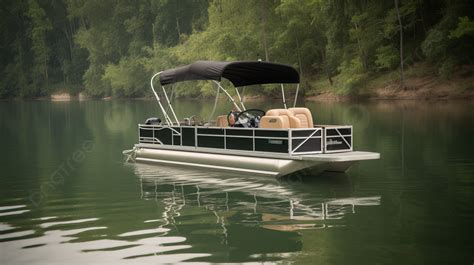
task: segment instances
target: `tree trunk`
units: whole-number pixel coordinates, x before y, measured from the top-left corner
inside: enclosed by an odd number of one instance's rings
[[[152,23],[152,31],[153,43],[153,47],[154,47],[156,43],[155,29],[155,25],[156,24]]]
[[[394,0],[395,2],[395,6],[397,14],[399,26],[400,34],[400,87],[404,89],[405,90],[406,89],[404,81],[404,70],[403,51],[403,28],[400,13],[398,4],[398,0]]]
[[[321,48],[320,51],[322,61],[325,72],[328,80],[331,86],[333,86],[333,82],[326,59],[325,52],[323,48]]]
[[[360,58],[363,65],[364,70],[368,70],[368,66],[366,53],[365,52],[362,47],[360,38],[358,34],[358,32],[356,35],[357,43],[360,54]],[[354,27],[357,33],[358,31],[359,33],[359,28],[358,24],[354,23]]]
[[[266,0],[261,0],[261,6],[262,24],[262,38],[264,49],[265,57],[265,61],[269,61],[268,49],[267,44],[267,40],[266,27],[267,19]]]
[[[176,5],[175,14],[176,23],[178,38],[178,43],[180,43],[181,32],[180,27],[178,13],[178,2],[180,1],[176,1]]]
[[[301,80],[303,80],[303,71],[301,58],[299,50],[300,50],[299,46],[299,42],[297,37],[295,37],[297,51],[296,49],[296,52],[298,60],[299,68],[300,72]]]
[[[49,90],[49,82],[48,67],[46,59],[44,62],[44,69],[45,73],[44,71],[45,77],[46,89]]]
[[[72,60],[73,54],[73,42],[68,32],[67,28],[64,28],[63,31],[65,35],[69,45],[70,57],[71,61]]]
[[[180,38],[181,34],[179,20],[177,16],[176,17],[176,25],[177,29],[178,39]]]
[[[87,26],[85,21],[84,16],[81,16],[81,20],[83,28],[86,30],[87,30]]]
[[[423,11],[421,10],[419,10],[420,17],[422,25],[422,28],[425,35],[426,35],[427,30],[426,29],[425,21],[424,20]]]

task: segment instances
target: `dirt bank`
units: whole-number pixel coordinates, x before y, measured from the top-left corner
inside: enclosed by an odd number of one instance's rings
[[[341,101],[357,99],[369,99],[373,100],[382,99],[392,99],[396,100],[403,99],[429,100],[444,99],[474,99],[474,66],[464,66],[456,69],[449,79],[440,77],[437,73],[436,68],[423,65],[416,65],[409,70],[405,82],[405,88],[400,87],[400,83],[398,74],[390,73],[373,78],[365,83],[357,92],[346,95],[340,93],[333,87],[327,87],[323,88],[318,91],[312,91],[315,95],[307,97],[306,100],[319,101]]]

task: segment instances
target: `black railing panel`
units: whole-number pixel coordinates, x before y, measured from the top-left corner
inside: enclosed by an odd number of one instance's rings
[[[352,151],[352,126],[317,126],[313,128],[279,129],[245,128],[226,128],[189,126],[173,127],[158,125],[139,125],[139,142],[163,145],[176,146],[183,146],[199,148],[212,148],[228,150],[256,151],[261,152],[286,153],[290,155],[315,154],[322,153],[343,152]]]

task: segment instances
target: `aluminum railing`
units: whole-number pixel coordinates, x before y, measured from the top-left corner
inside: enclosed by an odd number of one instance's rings
[[[269,129],[264,128],[212,127],[190,126],[179,126],[171,127],[159,125],[149,125],[139,124],[139,142],[144,143],[177,146],[185,146],[198,148],[207,147],[229,150],[262,151],[261,145],[268,147],[274,146],[280,148],[276,153],[286,153],[289,155],[296,155],[326,153],[352,151],[352,126],[316,126],[312,128]],[[183,145],[183,130],[188,130],[193,128],[194,145],[187,144]],[[238,139],[249,139],[247,148],[229,148],[229,142]],[[160,130],[171,130],[170,139],[161,139],[157,135]],[[220,147],[206,146],[204,139],[208,140],[214,138],[216,144]],[[145,136],[141,134],[141,130],[152,131]],[[272,151],[263,151],[264,152],[274,152]]]

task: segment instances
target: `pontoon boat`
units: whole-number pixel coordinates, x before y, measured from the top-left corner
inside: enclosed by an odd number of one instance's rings
[[[150,80],[151,88],[163,115],[162,119],[149,117],[144,124],[138,124],[139,143],[131,150],[124,151],[128,158],[137,162],[148,162],[179,166],[187,166],[263,175],[282,176],[298,172],[307,172],[315,174],[325,171],[344,172],[357,161],[379,159],[380,153],[353,151],[352,125],[315,125],[311,111],[302,107],[296,107],[300,78],[298,72],[291,66],[269,62],[253,61],[220,62],[216,61],[197,61],[189,65],[156,73]],[[233,105],[233,111],[217,116],[215,120],[204,122],[196,115],[181,120],[177,117],[164,86],[191,80],[208,80],[215,83],[218,97],[220,90],[224,93]],[[246,109],[238,89],[240,87],[264,84],[281,84],[283,108],[266,110],[254,109]],[[288,107],[283,84],[296,84],[296,92],[292,107]],[[154,79],[158,76],[168,112],[154,87]],[[235,89],[235,99],[221,84],[222,78],[228,79]]]

